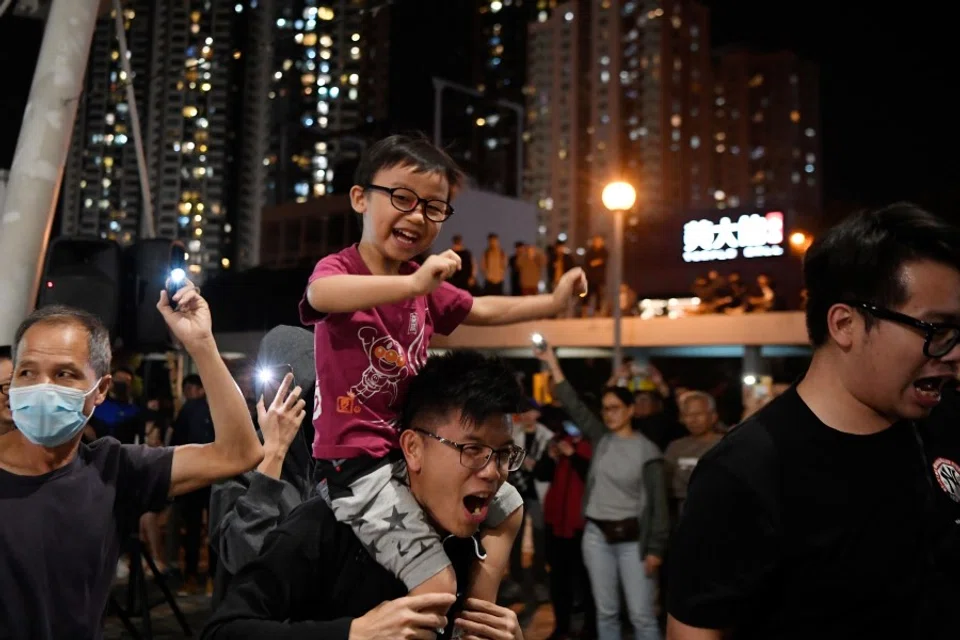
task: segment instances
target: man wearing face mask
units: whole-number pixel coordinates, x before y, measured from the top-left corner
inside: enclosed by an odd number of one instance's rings
[[[0,436],[4,435],[15,428],[9,406],[8,396],[11,377],[13,368],[12,361],[12,349],[8,346],[0,346]]]
[[[13,357],[14,367],[9,399],[17,430],[0,438],[0,580],[0,638],[15,640],[50,640],[66,638],[100,638],[101,621],[123,541],[136,534],[141,513],[163,509],[169,499],[254,468],[263,455],[242,395],[219,355],[211,330],[209,309],[192,284],[174,294],[177,310],[173,309],[164,291],[157,306],[172,332],[194,360],[209,392],[216,439],[208,445],[170,448],[122,445],[112,437],[102,438],[89,445],[80,442],[82,429],[106,396],[111,383],[109,334],[100,320],[85,312],[61,306],[44,307],[29,315],[16,331]]]

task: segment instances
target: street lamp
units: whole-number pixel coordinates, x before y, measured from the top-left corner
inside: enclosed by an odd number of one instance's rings
[[[636,201],[636,191],[631,184],[621,181],[609,183],[603,190],[601,198],[605,207],[614,214],[614,230],[613,281],[612,303],[614,327],[614,354],[613,363],[614,371],[618,371],[623,361],[620,293],[623,277],[624,214],[633,207]]]

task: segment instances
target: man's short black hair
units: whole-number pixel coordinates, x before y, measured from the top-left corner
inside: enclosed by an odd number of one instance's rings
[[[60,305],[50,305],[35,310],[20,324],[16,331],[12,350],[13,360],[16,364],[17,350],[26,332],[35,325],[42,324],[75,324],[85,329],[88,335],[88,355],[89,363],[97,376],[102,377],[109,373],[112,355],[110,335],[106,327],[97,317],[90,313],[79,309]]]
[[[11,346],[7,345],[0,345],[0,360],[12,360],[12,350]]]
[[[463,238],[461,234],[456,234],[452,236],[452,242],[454,243],[458,243],[462,242]]]
[[[189,374],[184,377],[182,381],[182,386],[185,387],[188,385],[192,385],[200,388],[204,387],[202,380],[199,375],[195,374]]]
[[[401,414],[401,429],[418,428],[432,430],[454,413],[459,412],[462,425],[467,426],[478,425],[495,416],[504,416],[522,412],[526,399],[513,371],[499,358],[486,356],[474,350],[459,350],[431,357],[412,381]]]
[[[354,177],[354,183],[364,189],[373,182],[378,171],[400,166],[411,167],[416,173],[441,174],[447,181],[450,189],[449,200],[463,180],[463,173],[454,160],[445,152],[436,146],[422,134],[416,136],[400,135],[392,135],[377,142],[363,154]]]
[[[130,368],[123,366],[114,369],[113,374],[115,375],[119,373],[123,373],[128,375],[132,378],[136,376]]]
[[[806,321],[809,337],[814,347],[822,346],[828,338],[827,312],[835,304],[843,302],[865,302],[883,308],[895,308],[907,302],[909,292],[900,272],[906,263],[925,260],[941,263],[960,270],[960,229],[911,203],[897,203],[881,209],[856,213],[831,229],[811,245],[804,258],[804,279],[807,290]],[[868,329],[872,326],[873,318],[864,312],[864,321]]]

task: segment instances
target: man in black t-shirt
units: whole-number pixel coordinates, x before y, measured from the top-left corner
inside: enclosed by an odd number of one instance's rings
[[[875,212],[857,214],[830,230],[807,251],[803,268],[809,297],[805,318],[814,353],[804,379],[731,432],[697,464],[673,544],[668,601],[668,640],[719,640],[726,631],[734,639],[789,640],[868,638],[928,639],[931,616],[924,613],[925,590],[931,577],[931,506],[933,489],[913,420],[924,418],[939,401],[942,387],[956,375],[960,351],[960,231],[910,204],[897,204]]]
[[[0,438],[0,638],[7,640],[50,640],[99,638],[105,605],[124,541],[137,534],[140,514],[164,508],[169,497],[180,495],[251,469],[262,459],[262,450],[243,398],[220,356],[212,335],[209,309],[191,284],[173,296],[179,308],[173,311],[164,292],[158,307],[171,330],[193,358],[209,391],[216,432],[216,442],[201,446],[169,448],[122,445],[112,437],[102,438],[89,445],[80,442],[82,431],[110,387],[110,335],[99,320],[86,312],[53,305],[36,310],[17,329],[14,345],[14,367],[9,400],[16,429]]]
[[[960,629],[960,609],[956,606],[960,601],[960,516],[960,392],[954,387],[944,390],[941,404],[919,426],[926,453],[927,469],[932,473],[935,498],[932,505],[935,527],[935,538],[933,543],[935,575],[929,584],[929,615],[936,623],[931,637],[950,637]]]

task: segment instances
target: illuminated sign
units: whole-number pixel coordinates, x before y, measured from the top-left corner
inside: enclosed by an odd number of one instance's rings
[[[764,215],[754,214],[742,214],[735,223],[730,217],[722,217],[719,222],[704,219],[687,222],[683,229],[683,261],[688,262],[706,262],[737,259],[738,257],[749,258],[783,256],[784,226],[783,212],[775,211]]]

